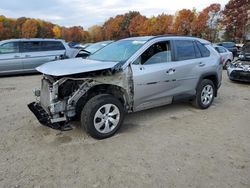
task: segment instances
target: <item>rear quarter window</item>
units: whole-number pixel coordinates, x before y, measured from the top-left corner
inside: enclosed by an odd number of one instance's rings
[[[209,57],[210,56],[210,52],[204,44],[202,44],[198,41],[196,41],[196,44],[199,49],[201,53],[202,57]]]

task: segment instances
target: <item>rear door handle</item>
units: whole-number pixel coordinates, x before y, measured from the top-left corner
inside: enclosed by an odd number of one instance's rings
[[[173,74],[177,71],[173,68],[171,68],[165,72],[168,74]]]
[[[20,56],[16,55],[15,54],[14,58],[20,58]]]
[[[202,62],[200,62],[199,65],[200,67],[204,67],[206,64]]]
[[[31,57],[31,55],[25,55],[25,58],[27,58]]]

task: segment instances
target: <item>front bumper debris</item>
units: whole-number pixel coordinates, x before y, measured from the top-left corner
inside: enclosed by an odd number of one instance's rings
[[[232,80],[246,82],[250,82],[250,72],[241,71],[237,70],[232,71],[229,75],[229,78]]]
[[[227,69],[228,76],[230,80],[246,82],[250,82],[250,63],[249,61],[245,61],[237,60],[235,62],[231,63],[231,64]]]
[[[43,109],[39,103],[33,102],[29,104],[28,103],[28,107],[31,111],[36,117],[41,124],[47,127],[49,127],[53,129],[63,131],[67,131],[72,130],[72,128],[67,122],[63,122],[53,123],[51,122],[51,118],[47,112]]]

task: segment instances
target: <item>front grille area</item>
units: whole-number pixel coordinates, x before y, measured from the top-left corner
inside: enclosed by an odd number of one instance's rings
[[[42,79],[41,87],[41,91],[40,102],[42,107],[48,112],[49,112],[48,106],[49,107],[50,105],[50,93],[49,88],[51,85],[48,80],[44,79]]]

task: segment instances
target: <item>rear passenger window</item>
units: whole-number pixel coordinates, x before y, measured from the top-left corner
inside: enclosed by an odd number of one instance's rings
[[[196,58],[196,54],[193,42],[192,40],[179,40],[175,41],[176,46],[177,60],[185,60],[194,59]]]
[[[52,51],[61,50],[65,50],[65,48],[63,44],[61,43],[63,42],[55,41],[44,41],[46,42],[42,42],[42,51]]]
[[[29,41],[27,42],[21,42],[21,52],[37,52],[41,51],[41,43],[38,41]]]
[[[204,45],[197,41],[196,42],[196,43],[201,53],[202,57],[209,57],[210,56],[210,52]]]

